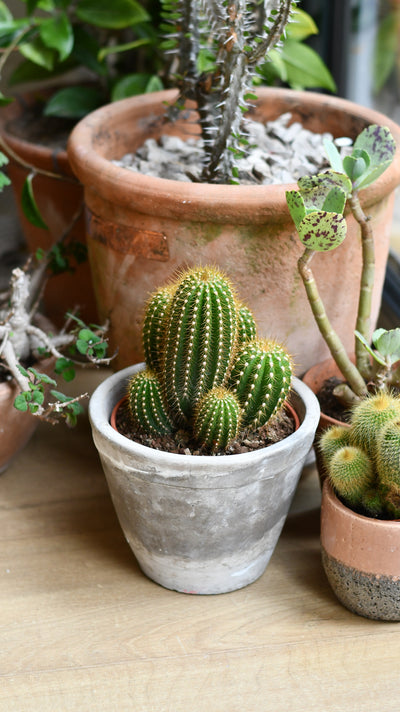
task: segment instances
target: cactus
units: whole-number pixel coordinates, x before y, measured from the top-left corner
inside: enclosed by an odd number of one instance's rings
[[[246,342],[256,338],[257,331],[255,322],[254,317],[250,309],[245,305],[241,304],[238,309],[238,316],[239,320],[238,325],[238,344],[245,344]]]
[[[161,370],[162,366],[160,362],[161,345],[165,327],[167,313],[171,303],[174,288],[166,286],[158,290],[151,296],[146,305],[142,333],[143,349],[147,366],[157,372]]]
[[[364,494],[372,485],[374,478],[373,466],[366,453],[360,448],[352,446],[345,446],[337,451],[331,460],[329,466],[330,480],[336,492],[340,495],[351,505],[357,505],[361,501]]]
[[[217,386],[203,396],[197,406],[194,421],[194,431],[196,439],[208,446],[211,450],[223,449],[236,437],[239,431],[241,418],[241,412],[240,405],[235,395],[224,387]]]
[[[227,278],[217,269],[200,267],[189,271],[178,282],[169,312],[167,335],[163,347],[164,392],[169,408],[180,423],[185,424],[192,418],[194,408],[201,396],[212,388],[223,383],[230,368],[236,343],[238,318],[234,292]]]
[[[400,518],[400,398],[385,391],[378,391],[354,407],[349,428],[335,427],[324,432],[319,444],[324,463],[331,483],[337,494],[351,507],[371,517],[390,518]]]
[[[254,318],[248,308],[238,302],[232,285],[223,273],[212,267],[197,267],[185,272],[172,284],[155,292],[147,302],[143,328],[143,340],[148,366],[146,370],[135,375],[128,386],[131,417],[133,422],[149,432],[166,435],[182,427],[191,432],[196,440],[212,451],[225,449],[242,427],[260,428],[281,407],[290,390],[292,367],[292,360],[282,346],[273,341],[257,339]]]
[[[324,467],[328,469],[332,458],[338,450],[345,446],[350,445],[350,431],[348,427],[342,426],[334,426],[324,431],[319,440],[318,446],[322,456]]]
[[[156,374],[148,368],[147,370],[138,373],[131,379],[128,388],[128,397],[129,406],[132,418],[135,422],[140,424],[142,428],[152,433],[164,435],[172,433],[173,427],[173,423],[165,407],[161,391],[161,386]]]
[[[377,450],[377,439],[382,428],[388,422],[400,417],[400,400],[385,391],[379,391],[378,393],[363,400],[353,410],[351,420],[351,443],[362,448],[368,453],[371,458],[375,458]]]
[[[248,426],[259,427],[267,422],[279,409],[285,400],[290,388],[292,366],[290,357],[278,343],[264,339],[255,339],[245,344],[236,354],[235,363],[230,379],[230,384],[237,396],[243,408],[243,425]]]

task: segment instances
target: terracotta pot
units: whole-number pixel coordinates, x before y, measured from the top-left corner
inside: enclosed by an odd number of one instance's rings
[[[21,193],[26,178],[29,172],[9,155],[10,161],[6,171],[11,179],[20,221],[29,252],[34,254],[38,248],[49,249],[62,235],[83,203],[83,188],[76,179],[70,167],[66,150],[59,148],[49,148],[14,136],[12,132],[12,124],[34,100],[34,95],[28,95],[0,110],[0,130],[3,138],[12,151],[34,168],[52,172],[65,178],[59,179],[37,174],[33,182],[36,202],[49,230],[36,227],[26,218],[21,207]],[[49,318],[58,326],[62,325],[66,311],[78,305],[83,319],[87,321],[98,322],[98,316],[92,287],[89,263],[87,259],[72,273],[65,273],[49,279],[44,296],[44,310]],[[72,241],[86,242],[84,211],[70,232]]]
[[[400,620],[400,522],[374,519],[359,515],[342,504],[334,493],[329,483],[325,481],[322,494],[321,519],[321,538],[323,566],[331,587],[342,604],[351,611],[368,618],[393,621]]]
[[[162,452],[132,441],[113,429],[110,423],[112,409],[125,393],[130,377],[144,366],[139,364],[113,374],[98,387],[90,399],[89,413],[94,441],[99,453],[115,508],[125,535],[141,568],[150,578],[167,588],[189,593],[211,594],[231,591],[252,583],[264,572],[277,542],[288,512],[304,462],[312,443],[320,411],[314,395],[300,380],[294,378],[292,403],[301,421],[298,430],[280,442],[253,452],[226,456],[194,456]]]
[[[166,281],[179,268],[201,263],[215,263],[232,278],[242,299],[253,309],[261,334],[272,334],[287,345],[294,355],[298,374],[327,357],[328,352],[313,319],[297,269],[297,261],[303,249],[297,237],[286,206],[285,191],[294,185],[246,186],[196,184],[148,177],[114,165],[111,161],[135,150],[150,136],[156,138],[166,131],[186,136],[195,128],[194,116],[168,126],[164,123],[165,101],[172,102],[176,94],[169,91],[141,96],[114,103],[92,113],[76,126],[69,140],[68,153],[73,170],[84,185],[87,210],[88,244],[95,292],[101,319],[109,316],[111,349],[118,345],[119,355],[114,365],[119,367],[142,359],[140,327],[144,303],[150,292]],[[400,182],[400,128],[381,114],[340,99],[312,93],[280,89],[257,89],[259,99],[253,114],[254,119],[266,121],[288,111],[311,130],[355,137],[368,124],[375,122],[389,126],[398,145],[398,153],[390,168],[362,195],[364,208],[372,218],[376,237],[376,273],[372,320],[374,326],[378,314],[387,258],[395,186]],[[358,225],[349,217],[349,236],[342,246],[328,255],[316,254],[313,265],[322,296],[334,327],[350,350],[348,323],[355,322],[361,255]]]
[[[25,446],[31,438],[39,423],[39,419],[26,412],[19,411],[12,406],[19,391],[14,381],[0,383],[0,472],[2,472],[7,468],[11,461]],[[51,375],[54,367],[54,359],[52,358],[41,362],[34,364],[35,368],[40,372]]]

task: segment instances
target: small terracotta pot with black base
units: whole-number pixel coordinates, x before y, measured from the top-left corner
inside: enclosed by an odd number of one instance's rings
[[[351,611],[365,617],[379,620],[394,621],[400,620],[400,521],[375,519],[357,514],[341,502],[335,494],[329,482],[325,480],[322,493],[321,518],[321,541],[323,566],[331,587],[341,603]]]

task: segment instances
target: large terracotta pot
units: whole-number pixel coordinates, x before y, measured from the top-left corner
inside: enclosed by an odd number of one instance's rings
[[[342,604],[352,611],[366,617],[381,620],[400,620],[400,522],[375,519],[359,515],[341,503],[326,480],[323,486],[321,512],[321,538],[323,566],[332,589]]]
[[[145,176],[114,165],[111,161],[137,149],[149,137],[158,137],[165,131],[186,136],[195,128],[194,117],[170,126],[164,122],[165,102],[173,102],[176,93],[169,91],[140,96],[114,103],[91,113],[76,126],[69,140],[68,154],[73,170],[84,186],[87,209],[87,235],[94,287],[101,319],[109,316],[111,349],[118,346],[120,354],[114,364],[117,368],[142,359],[140,328],[143,306],[150,292],[163,283],[179,268],[201,263],[215,263],[235,281],[241,298],[253,309],[261,334],[269,333],[284,341],[295,357],[298,373],[302,373],[311,365],[327,357],[328,352],[313,319],[297,269],[297,261],[303,249],[297,237],[286,206],[285,191],[294,185],[253,186],[211,185],[179,182]],[[381,114],[340,99],[312,93],[280,89],[257,89],[259,99],[253,114],[254,119],[266,121],[289,111],[310,130],[354,137],[369,123],[383,124],[389,127],[397,143],[397,155],[391,166],[377,182],[363,192],[363,206],[372,219],[376,237],[376,276],[373,300],[372,327],[378,315],[387,257],[395,187],[400,181],[400,128]],[[349,323],[355,323],[361,262],[359,229],[353,218],[349,217],[349,234],[342,246],[328,255],[316,254],[313,269],[332,324],[344,341],[346,348],[351,349]]]
[[[6,171],[11,179],[20,221],[29,252],[34,254],[39,247],[47,250],[59,239],[83,204],[83,188],[76,179],[70,167],[66,150],[59,148],[51,148],[25,140],[13,135],[12,128],[13,124],[34,99],[34,95],[28,95],[0,110],[0,131],[7,146],[29,166],[60,175],[60,180],[38,173],[34,180],[34,196],[49,231],[35,226],[26,218],[21,206],[21,197],[23,185],[30,170],[19,163],[8,154],[10,161]],[[49,318],[58,326],[62,325],[66,311],[79,304],[81,316],[87,321],[97,321],[98,317],[91,280],[89,263],[87,259],[72,273],[64,273],[48,280],[44,296],[44,310]],[[71,240],[86,243],[84,214],[83,209],[81,215],[73,226],[70,234]]]

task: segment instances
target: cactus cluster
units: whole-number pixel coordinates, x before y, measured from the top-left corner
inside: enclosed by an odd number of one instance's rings
[[[133,422],[147,432],[162,435],[170,434],[179,429],[188,430],[199,444],[211,451],[222,450],[245,428],[255,429],[266,424],[281,408],[290,390],[292,373],[292,359],[281,345],[272,340],[257,338],[254,318],[248,308],[239,302],[228,278],[216,268],[205,266],[186,271],[173,283],[156,291],[147,302],[143,326],[143,340],[146,368],[131,379],[128,390],[130,412]]]
[[[321,437],[319,444],[324,464],[334,490],[350,508],[371,517],[400,519],[400,397],[391,394],[387,391],[382,390],[366,398],[354,407],[351,416],[350,427],[336,426],[325,431]]]

